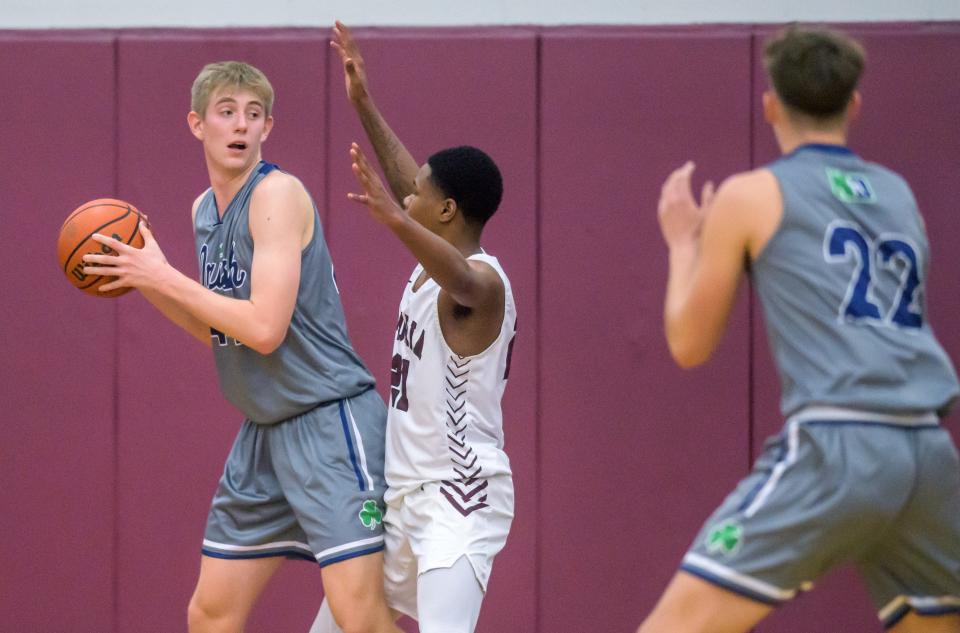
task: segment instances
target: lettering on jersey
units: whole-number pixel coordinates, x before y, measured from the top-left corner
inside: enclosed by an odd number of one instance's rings
[[[222,332],[217,329],[210,327],[211,337],[218,346],[223,347],[228,346],[230,338]],[[234,338],[233,341],[234,346],[242,346],[242,343],[238,340]]]
[[[845,203],[875,204],[877,200],[875,193],[869,181],[865,175],[831,168],[827,168],[826,172],[831,191],[836,198]]]
[[[200,249],[200,273],[205,287],[216,290],[230,290],[242,287],[247,279],[247,271],[240,267],[234,252],[235,244],[231,246],[228,257],[224,257],[222,244],[218,249],[218,257],[213,260],[208,260],[209,247],[206,243]]]
[[[417,338],[418,326],[417,322],[413,320],[405,313],[401,313],[397,324],[396,341],[403,341],[419,360],[422,356],[422,352],[424,343],[424,331],[420,328],[419,333]]]

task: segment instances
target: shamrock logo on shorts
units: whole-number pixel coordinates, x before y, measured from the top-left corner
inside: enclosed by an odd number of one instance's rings
[[[735,521],[731,520],[726,520],[713,527],[708,534],[706,541],[706,547],[710,553],[714,553],[721,552],[726,555],[732,555],[739,549],[742,543],[743,535],[743,530],[741,525]]]
[[[373,530],[382,522],[383,516],[382,512],[375,501],[371,500],[365,500],[361,510],[359,513],[359,518],[362,524],[369,529]]]

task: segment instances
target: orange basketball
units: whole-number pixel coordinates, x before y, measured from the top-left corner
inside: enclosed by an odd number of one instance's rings
[[[91,238],[94,233],[106,235],[137,248],[143,248],[144,242],[140,226],[147,220],[135,207],[124,201],[106,198],[93,200],[80,206],[69,215],[61,228],[58,240],[58,255],[61,268],[69,281],[78,288],[89,294],[104,297],[115,297],[128,292],[131,288],[121,288],[106,292],[99,292],[99,287],[112,281],[115,277],[84,274],[82,257],[87,253],[117,253],[111,249]]]

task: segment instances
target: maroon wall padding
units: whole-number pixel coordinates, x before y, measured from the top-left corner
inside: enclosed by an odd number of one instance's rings
[[[206,514],[227,454],[243,417],[226,403],[219,390],[210,350],[171,324],[139,296],[121,305],[120,347],[119,432],[118,440],[120,493],[118,566],[121,579],[118,630],[172,631],[185,629],[186,606],[196,581]],[[325,122],[325,41],[316,34],[186,33],[123,34],[119,42],[118,84],[120,93],[119,192],[149,214],[157,238],[169,260],[189,277],[198,278],[190,213],[193,200],[209,186],[201,145],[190,133],[186,124],[192,81],[205,63],[227,59],[247,60],[265,72],[278,94],[273,112],[277,125],[264,147],[264,157],[299,177],[316,197],[322,194]],[[309,563],[289,562],[283,569],[250,621],[250,630],[306,631],[321,597],[319,568]]]
[[[543,35],[541,87],[541,462],[539,612],[540,631],[631,630],[652,607],[702,523],[744,473],[747,465],[748,321],[744,302],[732,314],[730,329],[712,364],[687,374],[672,364],[664,339],[661,319],[667,258],[657,221],[657,202],[663,180],[688,158],[698,162],[697,183],[749,166],[749,33],[732,32],[721,35],[632,31],[561,30]]]
[[[699,27],[358,29],[374,95],[391,124],[421,163],[435,149],[468,142],[489,151],[504,172],[505,198],[483,241],[510,274],[519,310],[519,332],[504,407],[504,425],[516,483],[516,518],[506,550],[498,557],[478,632],[632,630],[652,607],[702,523],[748,469],[766,437],[780,431],[779,384],[770,360],[759,303],[744,284],[716,359],[689,373],[675,367],[661,332],[667,257],[655,215],[663,179],[688,158],[696,161],[695,187],[776,158],[777,148],[758,108],[765,82],[759,56],[770,27]],[[0,586],[0,630],[163,633],[185,630],[185,609],[196,581],[205,517],[241,416],[219,393],[211,352],[167,321],[137,293],[113,300],[88,297],[69,286],[55,262],[54,244],[62,219],[79,204],[95,197],[122,197],[148,213],[167,259],[192,279],[198,275],[189,214],[192,202],[209,184],[200,144],[186,129],[190,84],[204,63],[231,58],[249,60],[267,73],[277,91],[276,124],[263,155],[303,180],[319,206],[354,342],[385,393],[398,300],[415,261],[394,236],[345,196],[356,189],[346,151],[352,139],[370,148],[344,94],[342,71],[325,29],[0,32],[0,82],[9,87],[0,132],[6,143],[0,189],[4,249],[0,303],[7,357],[0,386],[2,419],[11,441],[0,442],[4,540]],[[960,352],[960,333],[950,321],[959,310],[955,174],[960,167],[959,86],[950,80],[960,57],[960,22],[940,24],[852,25],[869,50],[863,111],[850,139],[855,150],[902,173],[912,185],[928,225],[934,260],[927,295],[930,319],[954,360]],[[856,631],[877,629],[873,608],[850,567],[818,582],[818,590],[778,610],[757,631]],[[285,565],[252,615],[249,631],[306,631],[322,596],[319,569],[305,562]]]
[[[437,149],[471,143],[490,154],[502,171],[505,193],[499,210],[486,227],[482,245],[500,260],[510,279],[518,309],[519,330],[503,407],[506,448],[514,472],[516,515],[507,546],[497,559],[477,631],[535,631],[535,582],[537,511],[537,479],[536,342],[537,338],[536,147],[536,33],[522,29],[470,29],[407,31],[397,34],[371,29],[356,32],[370,75],[371,90],[385,117],[420,165]],[[376,159],[346,95],[339,56],[331,55],[329,67],[330,103],[329,189],[330,209],[328,231],[352,339],[378,380],[381,393],[387,395],[389,364],[400,298],[415,261],[398,239],[362,207],[346,199],[346,192],[359,190],[350,168],[348,149],[351,141],[359,141],[371,160]]]
[[[63,220],[80,204],[113,191],[115,110],[112,36],[93,33],[0,35],[0,83],[5,86],[0,131],[4,144],[0,197],[3,235],[7,243],[0,256],[3,285],[0,302],[4,359],[0,387],[4,439],[0,443],[0,530],[3,534],[0,550],[0,628],[12,631],[112,631],[113,627],[115,486],[114,463],[115,324],[118,301],[91,297],[72,287],[58,267],[56,241]]]
[[[912,186],[927,225],[933,260],[927,294],[930,320],[951,357],[956,361],[960,352],[960,332],[951,327],[953,316],[960,312],[960,295],[957,291],[960,255],[954,246],[960,238],[954,181],[944,174],[955,173],[960,165],[960,128],[953,124],[960,90],[954,82],[944,81],[944,73],[960,59],[960,29],[955,25],[917,27],[853,25],[845,30],[862,41],[868,53],[866,71],[860,86],[863,102],[860,116],[851,128],[850,147],[867,160],[878,162],[901,173]],[[866,631],[878,627],[874,608],[867,595],[865,586],[850,566],[845,566],[816,584],[817,590],[781,609],[756,629],[761,632],[798,633],[814,630]],[[759,455],[764,438],[779,432],[783,422],[779,412],[780,385],[770,357],[759,299],[755,303],[754,403],[756,419],[754,454]],[[756,34],[754,99],[755,165],[763,165],[779,155],[772,132],[763,120],[759,99],[768,84],[760,61],[768,28]],[[955,437],[959,437],[955,413],[948,423]]]

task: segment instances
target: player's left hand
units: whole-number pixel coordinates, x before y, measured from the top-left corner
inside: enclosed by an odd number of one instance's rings
[[[118,278],[99,287],[99,291],[104,292],[123,287],[144,288],[154,287],[158,282],[163,272],[170,266],[147,225],[143,224],[140,228],[144,239],[144,247],[136,248],[106,235],[94,234],[91,238],[118,254],[86,254],[83,258],[84,264],[83,273],[90,275],[100,275]]]
[[[386,191],[381,180],[360,149],[357,143],[352,143],[350,151],[353,173],[364,192],[362,194],[348,193],[348,198],[366,206],[375,219],[385,224],[404,218],[406,214],[390,194]]]
[[[714,183],[708,180],[703,187],[699,206],[693,194],[691,184],[691,178],[695,165],[691,160],[672,172],[663,185],[658,206],[658,217],[664,239],[669,247],[680,245],[686,243],[697,243],[705,216],[714,196]]]
[[[338,51],[344,71],[345,85],[348,97],[353,104],[358,104],[369,97],[369,91],[364,62],[358,45],[349,29],[341,21],[336,21],[333,31],[333,38],[330,42],[331,47]]]

